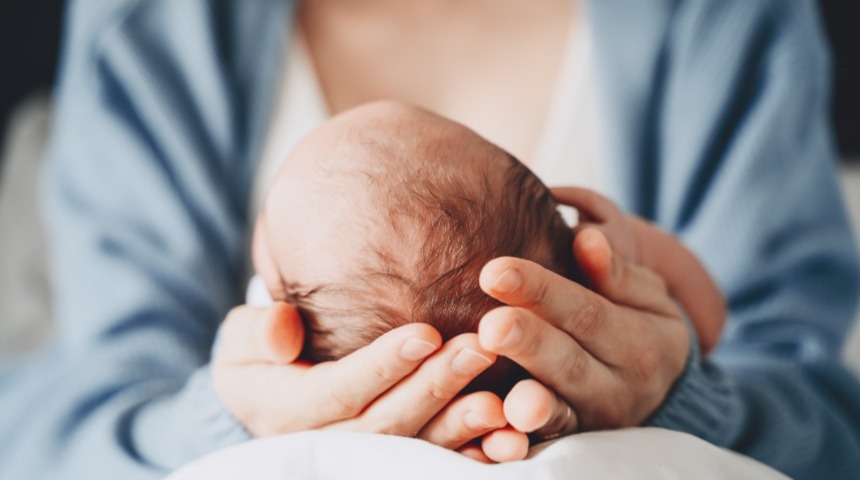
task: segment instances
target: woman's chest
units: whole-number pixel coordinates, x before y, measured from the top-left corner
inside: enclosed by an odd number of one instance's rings
[[[454,12],[430,9],[376,13],[336,7],[327,2],[307,2],[300,12],[300,20],[325,101],[332,114],[371,100],[393,98],[422,106],[466,125],[529,164],[533,159],[554,93],[572,24],[573,4],[566,0],[549,2],[496,2],[481,9],[485,2],[467,2]]]

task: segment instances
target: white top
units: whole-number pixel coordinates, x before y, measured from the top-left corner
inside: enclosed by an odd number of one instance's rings
[[[255,218],[262,204],[269,185],[281,165],[302,138],[327,120],[330,116],[301,28],[296,24],[288,48],[284,49],[286,57],[283,62],[280,86],[272,116],[261,161],[252,187],[251,218]]]
[[[599,171],[601,148],[597,102],[598,98],[592,58],[592,41],[587,21],[582,21],[582,15],[574,15],[564,57],[544,127],[530,167],[543,182],[549,186],[574,185],[602,191],[603,182]],[[330,117],[301,29],[295,26],[289,48],[284,49],[286,55],[280,88],[269,129],[262,159],[252,190],[251,218],[255,218],[265,196],[268,186],[281,164],[301,139]],[[565,212],[568,221],[572,220],[570,213]]]

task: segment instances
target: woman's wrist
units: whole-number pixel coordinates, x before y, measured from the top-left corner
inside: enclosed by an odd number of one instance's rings
[[[737,396],[730,380],[715,364],[702,359],[695,330],[688,320],[687,324],[690,336],[690,350],[684,370],[668,393],[664,403],[642,424],[691,434],[719,446],[726,446],[728,442],[728,432],[732,431],[731,425],[742,421],[737,414],[740,410]]]

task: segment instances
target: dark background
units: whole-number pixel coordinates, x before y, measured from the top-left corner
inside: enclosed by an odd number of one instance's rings
[[[55,66],[59,42],[64,2],[57,0],[0,0],[0,82],[0,148],[10,113],[18,103],[32,93],[49,90],[55,74]],[[860,54],[860,3],[853,0],[819,0],[834,51],[835,65],[835,98],[833,102],[833,112],[840,149],[843,156],[860,161]]]
[[[60,0],[0,0],[0,148],[2,148],[9,116],[16,105],[33,93],[50,90],[55,73],[55,67],[59,44],[64,2]]]

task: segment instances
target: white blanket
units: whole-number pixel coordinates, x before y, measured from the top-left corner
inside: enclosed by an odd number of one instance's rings
[[[383,435],[314,431],[252,441],[211,454],[190,464],[169,476],[169,480],[207,479],[314,480],[363,480],[412,479],[416,480],[485,479],[675,479],[783,479],[787,477],[747,457],[716,447],[690,435],[654,428],[637,428],[624,430],[587,433],[569,437],[533,448],[527,460],[499,465],[485,465],[419,440]]]

